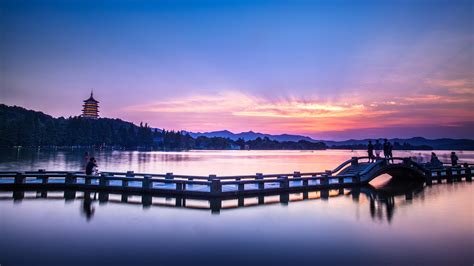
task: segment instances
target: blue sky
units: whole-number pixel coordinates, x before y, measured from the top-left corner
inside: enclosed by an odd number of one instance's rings
[[[378,134],[402,136],[425,135],[431,137],[466,137],[474,134],[473,103],[473,1],[399,1],[1,1],[0,32],[1,85],[0,100],[4,103],[39,110],[57,116],[79,115],[82,102],[93,88],[100,102],[103,116],[120,118],[136,122],[145,121],[157,127],[202,131],[224,129],[235,131],[251,130],[272,133],[295,133],[327,138],[367,137]]]

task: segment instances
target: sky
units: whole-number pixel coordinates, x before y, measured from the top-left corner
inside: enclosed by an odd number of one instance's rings
[[[473,138],[474,134],[474,1],[443,0],[305,1],[232,1],[228,0],[208,1],[112,1],[72,0],[68,1],[0,0],[0,103],[41,111],[56,117],[80,115],[83,102],[94,89],[94,96],[100,103],[101,117],[118,118],[136,123],[147,122],[151,127],[202,132],[226,129],[235,132],[252,131],[276,134],[286,133],[306,135],[318,139],[340,139],[379,137]]]

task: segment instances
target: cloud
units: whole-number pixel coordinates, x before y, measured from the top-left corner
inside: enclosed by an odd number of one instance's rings
[[[358,97],[342,97],[337,102],[318,99],[304,99],[293,97],[274,99],[254,96],[234,91],[224,91],[214,94],[188,96],[158,101],[151,103],[126,107],[124,110],[131,115],[149,121],[161,127],[199,131],[207,131],[225,129],[237,131],[253,130],[276,133],[316,134],[320,132],[351,131],[359,129],[391,127],[419,127],[436,125],[445,126],[461,124],[467,121],[471,121],[472,101],[469,97],[460,97],[449,95],[428,94],[424,95],[415,93],[411,96],[395,97],[391,100],[379,101],[372,101]]]
[[[470,95],[474,95],[474,79],[438,79],[434,80],[427,80],[427,84],[432,88],[438,88],[443,89],[454,96],[460,96],[462,97],[466,95],[468,96]]]
[[[290,118],[311,118],[342,117],[360,115],[367,111],[367,107],[363,104],[350,104],[346,103],[340,104],[311,100],[292,99],[280,100],[269,100],[264,98],[251,96],[238,92],[229,91],[212,95],[200,95],[162,101],[149,104],[130,106],[123,109],[128,112],[175,113],[228,113],[235,116],[248,117],[267,117]]]

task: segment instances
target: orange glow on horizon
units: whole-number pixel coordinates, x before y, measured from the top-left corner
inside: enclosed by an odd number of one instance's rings
[[[136,105],[123,108],[128,113],[136,114],[146,118],[150,117],[162,121],[172,121],[183,129],[191,131],[209,131],[226,129],[237,131],[253,130],[274,133],[310,134],[320,132],[403,126],[438,125],[455,126],[462,122],[473,121],[472,117],[474,102],[471,84],[464,81],[429,81],[430,85],[438,84],[443,90],[436,94],[432,90],[409,93],[403,96],[397,95],[380,101],[363,98],[359,95],[351,95],[341,98],[337,101],[332,101],[315,98],[311,99],[300,99],[292,96],[287,99],[270,99],[248,95],[235,91],[227,91],[212,95],[201,95],[182,97],[141,105]],[[461,90],[451,91],[456,88]]]

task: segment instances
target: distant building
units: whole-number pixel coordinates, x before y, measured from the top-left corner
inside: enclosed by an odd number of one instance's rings
[[[87,118],[95,119],[99,118],[98,101],[93,98],[93,93],[91,90],[91,94],[90,97],[86,100],[84,100],[83,108],[82,113],[82,117]]]

